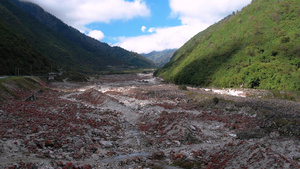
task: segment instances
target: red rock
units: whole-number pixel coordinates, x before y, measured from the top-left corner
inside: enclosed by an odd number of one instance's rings
[[[44,140],[45,147],[53,147],[54,145],[52,141],[50,140]]]

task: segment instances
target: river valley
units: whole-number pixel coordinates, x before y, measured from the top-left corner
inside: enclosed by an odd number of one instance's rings
[[[35,99],[29,101],[12,99],[0,105],[0,132],[1,136],[0,145],[0,168],[46,168],[50,169],[57,168],[113,168],[157,168],[175,169],[180,168],[300,168],[300,102],[274,99],[265,96],[272,94],[265,91],[248,90],[194,88],[188,86],[186,90],[181,90],[175,85],[166,83],[150,74],[122,74],[118,75],[103,75],[91,78],[89,82],[76,83],[66,82],[53,82],[45,85],[46,90],[38,90],[34,92]],[[27,96],[31,94],[20,91],[20,95]]]

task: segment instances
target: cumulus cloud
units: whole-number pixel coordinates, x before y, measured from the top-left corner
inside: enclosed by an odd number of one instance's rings
[[[156,28],[152,27],[148,29],[148,32],[151,33],[155,32]]]
[[[179,48],[187,41],[191,38],[198,33],[202,31],[209,26],[220,20],[230,14],[234,11],[239,10],[251,2],[251,0],[208,0],[169,0],[169,4],[171,9],[171,17],[180,19],[182,24],[181,26],[161,28],[149,28],[148,32],[153,33],[150,35],[146,35],[135,37],[124,37],[120,38],[118,43],[114,44],[129,50],[135,51],[141,53],[146,53],[150,52],[154,50],[161,50],[168,49]]]
[[[101,31],[97,30],[92,30],[94,31],[90,31],[88,34],[88,36],[89,36],[97,40],[101,40],[105,37],[103,33]]]
[[[142,25],[141,31],[144,32],[146,31],[147,27],[143,26]]]
[[[179,16],[178,17],[182,22],[182,24],[193,24],[196,22],[203,23],[207,23],[211,24],[223,18],[227,15],[234,11],[238,10],[245,6],[251,2],[251,0],[212,0],[207,1],[207,0],[169,0],[170,7],[172,12],[171,16],[175,17]]]
[[[203,25],[203,27],[196,27],[187,25],[183,25],[181,26],[171,27],[159,28],[155,28],[155,33],[149,35],[145,35],[136,37],[121,37],[118,39],[119,43],[113,44],[116,46],[120,46],[126,49],[140,53],[148,53],[154,50],[158,50],[157,51],[161,50],[178,48],[180,47],[193,36],[201,30],[208,26],[209,25]]]
[[[66,23],[82,31],[86,29],[84,26],[90,23],[97,22],[108,23],[113,20],[127,20],[132,19],[136,17],[146,17],[150,16],[150,10],[148,9],[144,0],[135,0],[133,1],[119,0],[62,0],[21,0],[24,1],[29,1],[35,3],[39,5],[52,14],[61,19]]]

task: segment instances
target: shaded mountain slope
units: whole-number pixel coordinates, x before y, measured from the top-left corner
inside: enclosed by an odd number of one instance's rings
[[[31,75],[44,74],[50,72],[51,67],[55,68],[55,65],[50,63],[50,61],[45,57],[31,45],[27,41],[24,37],[16,35],[15,33],[8,28],[0,21],[0,60],[0,75]],[[0,5],[0,11],[3,13],[6,9]]]
[[[57,33],[51,30],[39,22],[23,11],[16,7],[7,0],[5,0],[0,3],[6,10],[1,10],[0,13],[2,23],[6,25],[6,27],[12,31],[16,34],[23,37],[43,55],[56,64],[60,67],[65,68],[70,68],[81,71],[86,72],[99,69],[100,67],[104,67],[107,63],[102,59],[93,55],[70,41],[64,38]],[[94,64],[98,62],[98,65]]]
[[[24,11],[12,4],[10,0],[2,0],[0,4],[1,9],[0,14],[0,21],[4,27],[12,32],[16,35],[26,40],[28,44],[34,48],[49,60],[59,67],[68,70],[73,70],[81,72],[90,73],[101,70],[108,70],[112,67],[121,69],[125,69],[130,67],[137,68],[152,67],[153,63],[145,59],[141,56],[123,49],[116,49],[109,46],[109,45],[98,42],[98,43],[107,47],[107,49],[94,48],[92,44],[86,43],[87,44],[78,43],[76,39],[67,38],[65,35],[53,29],[51,29]],[[59,23],[59,27],[63,30],[67,28],[72,31],[67,32],[71,35],[73,30],[73,37],[78,38],[88,38],[76,30],[66,25],[56,18],[52,16],[53,22]],[[78,37],[79,33],[82,37]],[[45,16],[48,13],[44,12]],[[28,2],[23,4],[29,4]],[[88,49],[89,45],[91,49]]]
[[[241,87],[265,89],[286,90],[300,90],[300,1],[296,0],[275,1],[255,0],[241,11],[236,13],[211,26],[204,31],[199,33],[178,50],[173,56],[170,62],[161,69],[154,73],[168,81],[178,84],[189,84],[199,86],[234,87]]]
[[[61,35],[67,39],[78,45],[84,49],[98,56],[104,57],[108,55],[111,57],[105,59],[118,59],[122,61],[121,65],[125,65],[132,66],[139,68],[143,68],[144,67],[149,68],[154,66],[154,64],[137,53],[131,52],[119,47],[112,47],[105,43],[99,42],[99,41],[85,35],[80,32],[72,27],[70,27],[54,16],[45,11],[40,7],[32,3],[27,3],[16,0],[11,0],[15,5],[22,9],[49,28],[53,30]]]

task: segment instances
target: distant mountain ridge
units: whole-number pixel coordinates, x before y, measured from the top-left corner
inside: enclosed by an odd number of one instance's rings
[[[153,51],[149,53],[145,54],[147,53],[140,54],[142,55],[150,60],[154,62],[157,67],[161,67],[165,64],[170,61],[171,58],[177,49],[165,49],[167,50],[159,51]]]
[[[48,60],[58,67],[65,69],[73,70],[86,73],[91,73],[103,70],[119,70],[135,68],[151,68],[155,66],[151,61],[146,59],[137,53],[130,52],[119,47],[112,47],[107,44],[100,42],[81,33],[75,29],[65,24],[61,21],[38,6],[34,4],[26,2],[21,2],[17,0],[1,0],[0,6],[3,10],[0,11],[0,21],[5,28],[16,35],[24,39],[37,51]]]
[[[300,91],[300,0],[294,0],[274,1],[260,0],[253,0],[250,5],[244,7],[242,11],[235,13],[201,32],[188,41],[184,46],[177,50],[169,62],[154,74],[161,77],[165,80],[178,84],[188,84],[196,86],[235,87],[241,87],[263,89]]]

